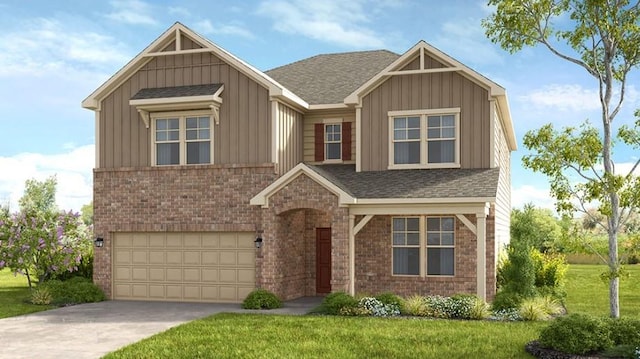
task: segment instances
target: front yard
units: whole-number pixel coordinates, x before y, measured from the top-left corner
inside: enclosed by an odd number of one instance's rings
[[[0,270],[0,318],[4,318],[41,311],[53,308],[50,306],[45,306],[35,305],[27,303],[30,295],[26,277],[20,275],[16,276],[7,269]]]

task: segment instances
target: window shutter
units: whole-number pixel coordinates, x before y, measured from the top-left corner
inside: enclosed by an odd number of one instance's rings
[[[315,123],[315,142],[314,161],[324,161],[324,123]]]
[[[352,146],[351,141],[352,137],[351,128],[351,122],[343,122],[342,125],[342,161],[350,161],[352,156],[351,153]]]

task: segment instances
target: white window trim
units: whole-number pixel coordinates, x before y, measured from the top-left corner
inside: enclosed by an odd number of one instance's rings
[[[390,238],[391,248],[391,265],[390,272],[392,277],[426,278],[455,278],[457,271],[456,261],[457,245],[457,219],[455,216],[445,215],[432,216],[434,215],[414,216],[408,215],[406,216],[392,216],[391,219]],[[435,248],[454,248],[454,268],[453,275],[427,275],[427,247],[426,236],[427,238],[426,222],[427,218],[453,218],[454,222],[454,246],[429,246]],[[420,274],[418,275],[394,274],[393,249],[395,248],[414,247],[412,246],[394,246],[393,241],[393,218],[419,218],[420,238]]]
[[[213,164],[214,162],[214,125],[211,111],[203,110],[198,111],[163,112],[159,112],[150,114],[151,124],[151,166],[156,167],[179,166],[195,166]],[[187,145],[186,134],[186,117],[208,116],[210,119],[210,162],[205,164],[187,164],[186,143]],[[156,140],[156,119],[177,118],[179,119],[179,129],[180,163],[176,165],[157,165]]]
[[[460,108],[444,108],[440,109],[428,109],[412,110],[388,111],[388,141],[389,145],[388,158],[388,169],[424,169],[447,168],[460,168]],[[427,135],[427,117],[431,115],[454,115],[455,123],[455,143],[454,147],[455,151],[454,158],[454,162],[450,163],[427,163],[428,158],[427,147],[428,140]],[[408,116],[420,117],[420,163],[416,164],[394,164],[394,118]]]
[[[334,119],[331,123],[329,120],[323,120],[323,142],[324,158],[323,163],[343,163],[343,153],[342,149],[343,137],[343,125],[341,121],[337,122],[338,120]],[[340,125],[340,141],[338,142],[334,141],[328,142],[326,136],[327,132],[326,129],[328,125]],[[340,143],[340,159],[328,159],[327,143]]]

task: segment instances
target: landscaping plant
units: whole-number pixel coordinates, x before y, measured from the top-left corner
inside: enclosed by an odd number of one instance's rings
[[[242,309],[274,309],[282,307],[282,302],[276,295],[269,291],[265,289],[256,289],[247,295],[245,299],[242,304]]]

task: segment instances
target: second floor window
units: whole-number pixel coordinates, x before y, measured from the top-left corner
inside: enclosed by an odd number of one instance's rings
[[[442,168],[459,167],[459,109],[444,109],[442,113],[438,113],[439,110],[393,111],[389,113],[390,125],[390,143],[389,168]]]
[[[325,124],[325,160],[341,160],[342,158],[341,154],[342,140],[341,138],[342,136],[341,124]]]
[[[154,143],[153,147],[154,159],[154,165],[178,165],[207,164],[212,163],[212,145],[211,141],[212,135],[211,117],[207,115],[187,115],[177,116],[166,116],[156,117],[153,119],[154,129]]]

